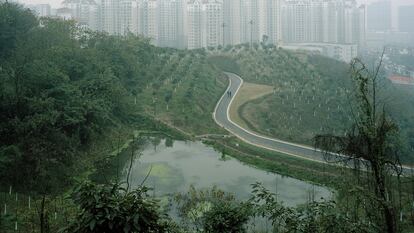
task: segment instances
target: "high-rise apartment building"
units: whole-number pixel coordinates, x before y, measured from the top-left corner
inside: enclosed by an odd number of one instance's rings
[[[243,0],[234,0],[230,1],[224,1],[223,4],[223,26],[222,24],[223,29],[224,43],[225,45],[229,45],[240,44],[241,42],[241,21],[242,17],[241,6],[241,1]]]
[[[311,31],[311,18],[312,20],[311,13],[312,5],[310,1],[306,0],[299,1],[286,1],[282,8],[283,26],[283,31],[282,33],[284,42],[295,43],[299,43],[312,41]]]
[[[119,0],[100,0],[99,6],[100,14],[101,29],[106,32],[113,35],[120,35],[119,20]]]
[[[356,0],[64,0],[64,10],[71,10],[70,17],[76,19],[81,25],[86,25],[95,30],[101,30],[114,35],[124,35],[129,32],[150,38],[153,44],[160,46],[192,49],[206,47],[216,47],[222,45],[233,45],[243,43],[269,43],[273,44],[292,43],[319,43],[342,44],[354,44],[363,45],[365,40],[365,6],[357,7]],[[400,28],[410,27],[405,25]],[[387,0],[381,0],[381,4]]]
[[[184,0],[133,0],[131,7],[131,24],[132,32],[137,35],[142,35],[151,38],[153,44],[164,47],[177,47],[184,48],[183,44],[181,41],[185,39],[184,32],[184,11],[185,7]]]
[[[66,0],[62,2],[63,7],[67,8],[71,10],[72,18],[82,25],[88,25],[89,21],[90,12],[89,11],[89,6],[93,4],[97,4],[92,0]]]
[[[399,31],[402,32],[414,33],[414,5],[406,5],[408,6],[403,6],[399,7],[399,12],[398,23]]]
[[[133,0],[131,3],[131,20],[130,24],[131,32],[136,35],[143,35],[143,30],[142,15],[143,1],[141,0]]]
[[[33,9],[39,17],[47,17],[51,15],[51,6],[48,4],[38,4],[34,6]]]
[[[281,10],[281,0],[266,0],[264,5],[266,12],[265,11],[266,19],[266,30],[265,34],[267,35],[269,40],[268,42],[274,44],[280,44],[282,39],[282,31]]]
[[[159,18],[158,9],[158,2],[155,0],[132,0],[130,10],[131,20],[130,22],[131,32],[137,35],[145,36],[150,38],[154,44],[158,44],[158,39],[159,29],[158,25],[159,23],[158,16]]]
[[[132,0],[97,0],[97,5],[98,5],[96,14],[99,19],[100,25],[97,26],[101,30],[106,32],[112,35],[124,35],[129,32],[133,32],[133,29],[131,28],[132,14],[131,16]]]
[[[223,31],[225,44],[254,43],[260,42],[277,43],[281,41],[282,30],[281,17],[281,0],[232,0],[232,1],[223,1],[223,16],[224,26]]]
[[[257,22],[258,34],[259,32],[258,38],[258,42],[268,42],[269,36],[269,30],[268,26],[270,22],[268,20],[268,10],[267,5],[268,7],[268,1],[266,0],[257,0]]]
[[[56,16],[62,19],[67,20],[72,20],[73,18],[72,14],[72,10],[68,8],[58,8],[60,9],[56,9],[55,13],[55,17]]]
[[[201,26],[205,28],[205,39],[206,47],[216,47],[223,44],[223,28],[224,24],[223,17],[223,7],[222,3],[217,0],[211,0],[204,3],[203,6],[205,21],[204,19],[205,24]]]
[[[132,1],[130,0],[119,0],[118,16],[118,29],[117,31],[119,35],[125,35],[130,32],[132,32],[132,29],[130,28],[132,19],[131,15]]]
[[[144,28],[144,35],[150,38],[154,44],[158,45],[158,32],[159,34],[158,27],[158,8],[157,10],[158,2],[155,0],[145,0],[143,6],[143,14],[144,20],[143,18]]]
[[[275,42],[279,40],[278,37],[280,37],[280,7],[279,0],[242,0],[241,3],[241,21],[240,19],[241,42],[246,43],[271,42]]]
[[[284,42],[293,43],[313,42],[322,43],[360,44],[363,40],[365,32],[365,13],[364,8],[358,7],[354,0],[291,0],[285,2],[282,8],[283,34]]]
[[[182,49],[187,47],[187,23],[186,25],[187,19],[186,11],[187,7],[187,0],[176,0],[176,6],[177,24],[177,40],[176,45],[177,43],[177,48],[181,48]]]
[[[323,21],[322,20],[323,33],[322,42],[329,43],[338,43],[340,39],[340,29],[341,25],[343,22],[342,15],[343,17],[342,12],[343,6],[341,5],[341,1],[333,0],[329,1],[326,1],[322,3],[322,7]]]
[[[99,31],[102,30],[100,26],[100,13],[99,8],[100,6],[94,1],[96,0],[66,0],[61,3],[65,7],[60,11],[64,11],[65,9],[69,9],[71,17],[69,18],[76,20],[79,24],[84,26],[88,26],[90,29]]]
[[[179,2],[174,0],[159,0],[158,3],[158,43],[157,41],[158,46],[167,47],[178,47],[178,12]]]
[[[324,31],[323,22],[324,24],[324,5],[323,1],[313,1],[312,6],[311,5],[309,14],[310,20],[309,18],[310,24],[310,41],[313,42],[319,42],[323,41]]]
[[[259,42],[261,38],[259,29],[262,22],[260,22],[258,4],[259,0],[242,0],[241,11],[242,15],[241,22],[241,39],[242,43],[252,43]]]
[[[87,24],[91,30],[100,31],[102,31],[101,24],[100,6],[95,2],[95,3],[89,5],[88,13],[89,12],[88,18],[88,22]]]
[[[391,1],[389,0],[379,0],[381,1],[374,2],[368,5],[367,8],[367,30],[375,32],[375,31],[379,31],[386,32],[391,30]]]
[[[354,1],[348,1],[345,7],[344,16],[344,37],[342,42],[348,44],[356,44],[360,46],[364,46],[365,36],[365,7],[363,6],[357,7]]]
[[[205,47],[205,42],[204,35],[205,37],[204,18],[203,5],[201,0],[193,0],[187,4],[187,8],[186,12],[187,18],[187,45],[188,49],[193,49]]]

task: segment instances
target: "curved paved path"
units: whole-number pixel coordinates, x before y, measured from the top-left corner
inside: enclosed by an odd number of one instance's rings
[[[327,163],[325,158],[326,154],[319,150],[311,147],[292,143],[268,137],[264,136],[241,127],[230,119],[229,109],[234,99],[243,83],[243,80],[236,74],[225,72],[225,73],[229,78],[230,83],[226,91],[218,102],[214,111],[213,116],[216,123],[246,143],[259,147],[278,152],[288,155],[316,162]],[[412,174],[412,167],[402,165],[403,174]],[[345,156],[338,154],[330,153],[329,156],[336,157],[336,159],[345,158]],[[230,96],[226,95],[229,90],[233,94]]]
[[[213,117],[217,124],[221,126],[240,139],[248,143],[253,145],[300,158],[320,162],[325,162],[324,153],[313,148],[280,140],[267,137],[243,128],[230,119],[229,109],[234,99],[243,83],[243,80],[235,74],[231,73],[225,73],[229,78],[230,83],[226,91],[217,104],[214,112]],[[227,91],[230,91],[232,95],[228,96]]]

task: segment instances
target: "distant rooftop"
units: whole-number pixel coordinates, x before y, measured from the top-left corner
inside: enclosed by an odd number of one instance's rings
[[[393,75],[388,78],[393,84],[406,85],[414,85],[414,78],[410,77],[404,76]]]

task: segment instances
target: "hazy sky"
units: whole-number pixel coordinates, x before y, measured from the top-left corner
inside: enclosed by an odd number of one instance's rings
[[[33,4],[48,3],[54,8],[56,8],[60,6],[60,3],[64,0],[19,0],[20,2],[28,4]],[[395,2],[400,4],[413,3],[414,5],[414,0],[392,0],[390,1]],[[368,3],[377,1],[379,0],[357,0],[358,3]],[[229,1],[230,0],[227,0],[224,1]]]

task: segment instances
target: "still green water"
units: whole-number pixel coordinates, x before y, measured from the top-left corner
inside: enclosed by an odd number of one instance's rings
[[[248,165],[244,164],[239,161],[228,156],[223,157],[222,154],[214,150],[214,149],[199,142],[191,142],[164,140],[155,140],[155,143],[146,143],[140,155],[133,160],[130,178],[131,187],[136,187],[142,183],[149,172],[149,175],[144,185],[154,188],[154,196],[161,196],[178,192],[187,192],[191,184],[198,188],[208,188],[215,185],[224,191],[233,193],[238,197],[242,199],[248,198],[252,190],[250,185],[260,181],[265,187],[278,195],[278,199],[287,205],[292,206],[307,202],[310,196],[314,196],[315,200],[322,198],[330,199],[332,192],[324,187],[318,186],[299,180],[264,171]],[[130,166],[127,162],[124,172]]]

